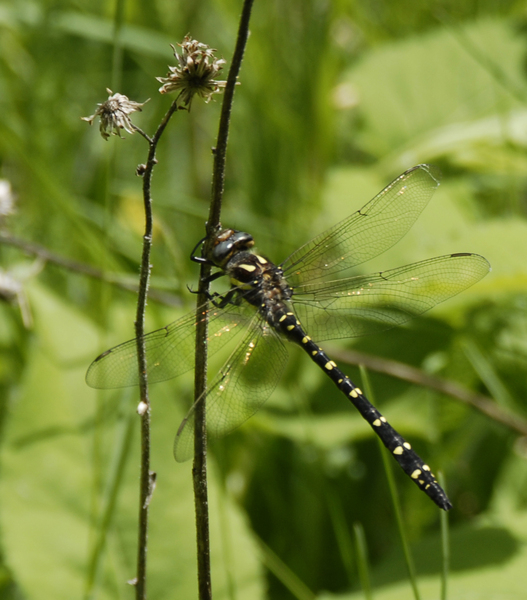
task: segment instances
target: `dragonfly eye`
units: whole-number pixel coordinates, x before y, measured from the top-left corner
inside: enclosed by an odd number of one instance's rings
[[[245,251],[254,246],[254,239],[249,233],[229,229],[220,231],[217,237],[211,254],[210,259],[214,264],[223,268],[233,255],[241,251]]]

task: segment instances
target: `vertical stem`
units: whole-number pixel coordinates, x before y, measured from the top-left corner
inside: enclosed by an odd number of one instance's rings
[[[400,503],[397,493],[395,481],[393,473],[391,459],[388,458],[388,454],[381,440],[377,438],[387,478],[400,537],[404,556],[413,593],[415,600],[420,600],[420,595],[417,583],[417,577],[413,558],[411,554],[407,535],[405,530]],[[359,365],[361,376],[366,393],[373,403],[375,400],[367,369],[363,365]]]
[[[357,551],[357,565],[359,577],[365,600],[372,600],[373,598],[371,590],[371,586],[368,562],[368,554],[366,540],[362,523],[356,522],[353,526]]]
[[[140,400],[138,411],[141,418],[141,459],[140,482],[139,517],[137,572],[135,583],[137,600],[146,600],[146,595],[147,538],[148,532],[148,508],[153,486],[154,473],[150,471],[150,425],[151,411],[148,393],[146,353],[144,343],[144,322],[150,271],[150,256],[152,243],[153,223],[151,188],[151,184],[153,169],[157,161],[155,155],[158,142],[169,120],[178,107],[176,99],[163,119],[152,140],[139,129],[135,129],[149,141],[149,153],[143,176],[143,195],[145,215],[145,232],[143,238],[143,244],[135,328],[136,333],[139,376]]]
[[[143,183],[144,206],[145,212],[145,232],[143,238],[143,247],[135,328],[137,342],[140,394],[139,412],[141,419],[141,453],[139,517],[138,545],[136,587],[136,600],[146,600],[146,571],[147,549],[148,519],[148,499],[150,495],[150,406],[148,392],[146,366],[146,355],[144,343],[144,320],[150,271],[150,255],[152,240],[153,219],[152,214],[152,202],[150,194],[150,187],[153,165],[153,161],[149,171],[145,172]],[[149,159],[155,157],[155,146],[150,144]]]
[[[219,226],[225,175],[225,166],[229,127],[235,86],[240,69],[248,37],[249,23],[253,0],[244,0],[236,44],[224,94],[217,141],[214,157],[210,212],[207,224],[207,238],[205,245],[210,244],[213,235]],[[206,402],[198,402],[195,413],[193,480],[195,500],[197,547],[199,600],[208,600],[212,598],[210,563],[210,550],[206,451]],[[198,315],[196,337],[195,394],[196,401],[205,394],[207,378],[207,347],[208,323]],[[208,285],[207,278],[210,274],[211,267],[203,262],[201,267],[197,301],[197,310],[208,301]]]
[[[88,600],[96,596],[96,588],[108,532],[121,479],[122,469],[110,469],[108,479],[110,491],[104,490],[101,502],[103,460],[102,455],[102,447],[103,407],[101,395],[97,393],[95,425],[93,431],[93,489],[90,509],[95,527],[95,535],[89,551],[89,559],[84,599]],[[110,194],[111,174],[115,172],[115,168],[117,153],[117,146],[113,143],[108,149],[104,166],[104,204],[103,239],[100,261],[101,273],[106,273],[108,257],[107,251],[109,247],[108,238],[110,227]],[[124,23],[124,10],[125,0],[116,0],[113,22],[111,90],[119,90],[122,76],[122,49],[121,34]],[[106,283],[100,286],[100,294],[98,299],[100,313],[103,317],[102,330],[107,331],[108,308],[110,304],[111,288]],[[121,450],[125,449],[126,443],[117,442],[117,447]],[[130,431],[131,419],[127,418],[125,427]]]
[[[440,511],[441,536],[442,558],[441,592],[440,597],[441,600],[447,600],[448,596],[448,582],[450,563],[450,539],[449,532],[448,513],[444,511]],[[440,471],[438,474],[438,479],[440,484],[443,489],[446,489],[445,480],[443,475]]]
[[[254,0],[244,0],[244,4],[239,27],[236,45],[226,84],[222,106],[217,142],[214,154],[212,189],[212,199],[207,226],[207,233],[209,237],[214,233],[220,222],[221,205],[224,186],[226,154],[230,121],[234,92],[249,33],[249,24],[252,7]]]

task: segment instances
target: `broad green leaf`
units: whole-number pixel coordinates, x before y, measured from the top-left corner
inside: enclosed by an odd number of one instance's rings
[[[399,168],[407,163],[428,161],[441,154],[448,156],[452,149],[461,160],[463,151],[483,141],[486,145],[504,140],[513,129],[500,122],[495,113],[506,114],[514,109],[521,109],[517,116],[525,121],[523,102],[516,97],[523,89],[523,40],[516,34],[508,21],[495,18],[471,23],[463,28],[441,29],[376,48],[362,58],[350,71],[346,79],[357,92],[359,100],[358,108],[365,124],[356,140],[363,149],[379,157],[396,154]]]
[[[451,532],[451,547],[450,570],[448,581],[448,600],[516,600],[525,596],[525,563],[527,559],[527,517],[522,513],[515,513],[504,519],[492,518],[488,523],[483,519],[469,526],[464,526]],[[413,546],[412,551],[419,577],[418,586],[422,600],[431,600],[439,597],[441,560],[439,537],[433,537]],[[374,570],[372,577],[376,600],[396,600],[413,597],[410,585],[406,580],[406,570],[401,555],[397,555]],[[320,600],[358,600],[363,598],[362,591],[353,594],[319,595]]]
[[[84,384],[84,374],[89,360],[80,360],[95,344],[96,332],[82,316],[44,289],[34,285],[32,297],[35,308],[35,338],[24,379],[5,426],[5,440],[2,454],[1,519],[4,552],[15,579],[28,599],[47,598],[63,599],[80,598],[85,590],[90,551],[98,532],[93,520],[93,507],[104,503],[104,493],[92,487],[99,478],[103,489],[113,457],[120,422],[119,403],[115,395],[100,396],[105,417],[98,430],[95,425],[96,394]],[[159,386],[150,391],[153,403],[152,468],[157,472],[157,485],[150,505],[149,588],[154,598],[193,597],[196,593],[196,559],[191,464],[177,465],[172,456],[173,437],[184,410],[173,403],[175,388]],[[227,499],[222,499],[213,464],[210,469],[211,549],[215,595],[220,598],[228,596],[227,571],[241,596],[256,598],[262,595],[261,576],[255,549],[241,514]],[[139,420],[136,415],[130,451],[122,471],[122,481],[101,561],[102,568],[97,583],[97,598],[131,598],[134,592],[125,582],[135,576],[135,567],[138,489],[138,436]],[[136,394],[129,394],[128,411],[135,411]]]

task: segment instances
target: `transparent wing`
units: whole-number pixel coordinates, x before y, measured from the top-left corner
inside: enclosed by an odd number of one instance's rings
[[[338,224],[316,237],[296,251],[281,265],[288,282],[294,287],[304,281],[312,282],[340,271],[360,264],[384,252],[400,240],[413,225],[429,201],[434,191],[439,186],[441,174],[437,168],[429,165],[418,165],[402,174],[362,208]]]
[[[258,411],[274,390],[285,368],[288,355],[284,344],[277,332],[256,315],[243,341],[238,345],[222,368],[209,385],[209,392],[206,400],[207,426],[208,434],[212,437],[224,435],[238,427]],[[196,405],[205,399],[201,397],[191,409],[179,428],[174,445],[174,454],[177,462],[184,462],[193,455],[194,437],[194,416]]]
[[[161,382],[180,375],[194,368],[195,339],[196,327],[199,320],[193,312],[162,328],[145,335],[144,338],[147,360],[148,379],[150,383]],[[86,381],[89,386],[100,389],[110,389],[138,385],[138,368],[136,338],[123,343],[103,353],[93,361],[86,374]],[[201,309],[201,320],[209,313],[208,353],[211,355],[218,351],[226,342],[226,338],[231,339],[248,320],[244,306],[229,305],[228,309],[219,309],[207,303]],[[255,314],[253,309],[250,313]]]
[[[491,268],[486,259],[476,254],[461,253],[438,257],[394,269],[372,274],[347,278],[331,282],[301,285],[295,288],[292,300],[297,316],[310,336],[316,341],[359,336],[379,332],[403,323],[464,290],[483,278]]]

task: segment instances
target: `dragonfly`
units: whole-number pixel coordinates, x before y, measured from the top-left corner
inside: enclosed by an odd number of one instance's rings
[[[179,428],[174,445],[174,456],[181,463],[193,454],[194,414],[197,403],[206,401],[209,436],[219,436],[233,431],[258,411],[274,390],[286,366],[288,354],[286,341],[301,347],[360,413],[412,481],[442,509],[449,510],[452,504],[429,467],[351,380],[319,345],[322,341],[355,337],[378,332],[401,325],[468,288],[483,278],[491,270],[488,261],[478,254],[462,252],[450,254],[367,275],[350,275],[347,271],[388,250],[408,232],[428,203],[440,182],[440,170],[433,166],[422,164],[405,171],[363,207],[298,249],[278,266],[255,250],[253,237],[249,233],[233,229],[219,229],[208,252],[191,258],[217,268],[209,280],[227,276],[230,286],[224,294],[213,293],[199,310],[144,336],[148,381],[154,383],[170,379],[193,369],[196,328],[200,320],[208,319],[208,351],[210,355],[219,351],[231,338],[235,340],[234,349],[221,369],[208,383],[208,391],[192,407]],[[136,340],[130,340],[103,353],[94,360],[86,374],[86,383],[93,388],[111,389],[139,384]]]

